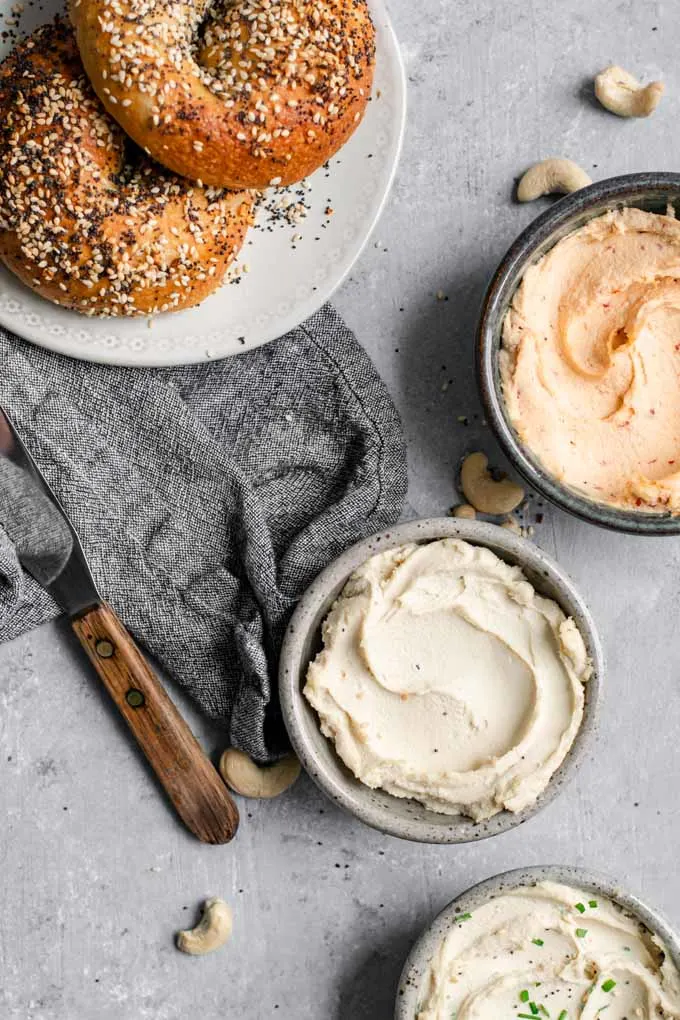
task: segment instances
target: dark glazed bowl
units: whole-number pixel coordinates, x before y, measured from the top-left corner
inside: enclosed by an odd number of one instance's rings
[[[608,898],[640,922],[650,931],[660,937],[668,950],[676,967],[680,970],[680,940],[672,928],[657,912],[623,889],[619,884],[596,872],[576,867],[547,865],[509,871],[486,880],[473,887],[444,908],[415,943],[406,961],[400,979],[395,1009],[394,1020],[416,1020],[423,994],[423,980],[428,970],[430,962],[443,938],[447,935],[456,916],[462,912],[472,912],[494,897],[510,890],[535,885],[542,881],[550,881],[570,886]]]
[[[598,635],[591,616],[575,586],[554,561],[533,544],[496,525],[447,517],[406,522],[354,545],[331,564],[315,580],[302,597],[287,629],[280,657],[279,690],[284,720],[294,749],[312,780],[335,802],[367,824],[387,834],[418,842],[443,844],[466,843],[503,833],[522,823],[551,802],[578,769],[597,733],[597,716],[604,662]],[[381,789],[372,789],[355,778],[336,753],[332,742],[322,734],[318,717],[302,693],[309,664],[321,648],[320,626],[352,573],[374,554],[406,544],[427,542],[442,538],[456,538],[487,548],[508,564],[519,565],[536,590],[559,604],[567,616],[573,618],[583,638],[594,671],[586,684],[583,722],[564,761],[535,803],[518,814],[505,810],[478,824],[466,817],[441,814],[428,809],[416,800],[399,798]]]
[[[509,306],[527,268],[538,260],[559,241],[595,217],[613,209],[631,206],[654,212],[665,212],[668,202],[680,207],[680,173],[643,173],[612,178],[593,184],[560,200],[529,225],[506,253],[493,277],[484,300],[477,335],[477,364],[479,384],[488,420],[511,463],[532,487],[562,509],[584,520],[613,530],[648,535],[680,535],[680,515],[632,511],[597,502],[566,486],[549,473],[519,438],[508,416],[502,391],[498,356],[504,319]]]

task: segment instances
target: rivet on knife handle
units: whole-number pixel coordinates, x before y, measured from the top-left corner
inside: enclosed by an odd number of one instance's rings
[[[73,629],[183,821],[194,834],[204,842],[219,844],[232,840],[238,825],[238,810],[223,781],[119,619],[108,605],[101,604],[72,620]]]

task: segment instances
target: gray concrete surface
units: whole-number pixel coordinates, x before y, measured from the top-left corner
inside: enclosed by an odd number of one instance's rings
[[[558,801],[524,828],[482,844],[459,848],[421,847],[381,836],[338,812],[304,778],[290,796],[246,809],[239,839],[227,848],[203,848],[177,826],[61,624],[47,627],[0,649],[0,1020],[174,1020],[179,1017],[302,1020],[389,1020],[400,966],[416,933],[446,901],[473,882],[509,867],[557,862],[602,868],[656,905],[680,926],[680,884],[676,845],[680,834],[678,709],[680,540],[637,539],[608,534],[548,510],[534,538],[569,569],[587,596],[600,626],[610,664],[602,731],[593,761]],[[480,422],[471,362],[474,322],[486,279],[506,246],[538,210],[511,203],[512,180],[529,162],[552,153],[571,156],[599,177],[627,171],[677,168],[680,154],[676,112],[680,101],[676,3],[486,0],[392,0],[391,7],[406,59],[411,102],[405,151],[396,185],[375,240],[336,300],[381,369],[402,411],[410,444],[410,514],[441,514],[455,501],[454,468],[465,448],[481,446],[497,459],[495,443]],[[623,122],[597,110],[584,83],[609,61],[667,81],[668,94],[650,121]],[[198,902],[208,894],[224,895],[235,907],[234,937],[228,949],[203,960],[184,957],[173,948],[172,932],[193,920]],[[219,737],[198,724],[209,748],[219,748]],[[470,415],[470,427],[457,423],[457,415]]]

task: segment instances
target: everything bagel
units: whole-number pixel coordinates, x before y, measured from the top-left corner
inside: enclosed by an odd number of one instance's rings
[[[253,196],[202,188],[159,167],[133,147],[99,103],[86,78],[71,27],[59,19],[30,36],[0,66],[0,259],[34,291],[57,303],[90,315],[139,315],[186,308],[201,301],[218,286],[243,241],[251,216]]]
[[[71,13],[84,66],[101,101],[126,132],[156,160],[176,172],[208,185],[238,189],[290,184],[306,176],[327,161],[349,138],[364,114],[372,86],[375,47],[374,30],[365,0],[220,0],[212,7],[209,0],[71,0]]]

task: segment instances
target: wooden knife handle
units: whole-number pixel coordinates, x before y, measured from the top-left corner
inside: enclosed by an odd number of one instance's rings
[[[122,623],[108,605],[103,604],[72,620],[73,629],[184,823],[203,842],[217,844],[229,842],[236,833],[239,819],[237,808],[226,786]]]

